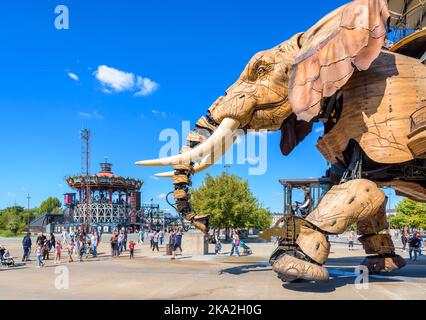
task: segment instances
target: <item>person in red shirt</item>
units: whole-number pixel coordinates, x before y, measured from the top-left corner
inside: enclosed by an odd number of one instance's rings
[[[130,258],[131,259],[135,258],[134,257],[134,251],[136,244],[135,242],[131,241],[129,242]]]

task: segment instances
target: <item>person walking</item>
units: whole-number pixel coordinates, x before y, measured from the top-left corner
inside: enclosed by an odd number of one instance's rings
[[[68,251],[68,262],[71,263],[74,261],[73,258],[74,247],[74,243],[73,242],[69,242],[67,247]]]
[[[176,239],[176,233],[174,228],[170,230],[169,248],[169,251],[167,251],[167,255],[171,255],[173,256],[172,259],[175,259],[175,256],[174,251],[175,251],[174,247]]]
[[[50,233],[49,241],[48,245],[48,249],[50,253],[51,251],[51,250],[55,248],[56,242],[56,241],[55,237],[53,233]]]
[[[234,252],[236,252],[237,256],[240,256],[239,250],[238,248],[240,244],[240,240],[238,234],[235,232],[234,231],[232,238],[232,246],[230,254],[230,256],[233,256]]]
[[[129,243],[130,259],[134,259],[134,252],[136,244],[135,242],[131,241]]]
[[[150,243],[150,247],[152,250],[153,246],[153,234],[154,236],[153,230],[150,230],[148,234],[148,239]]]
[[[123,246],[124,236],[121,230],[120,233],[118,235],[118,244],[119,254],[121,254],[123,250]]]
[[[118,236],[116,232],[114,232],[111,238],[111,242],[112,254],[113,257],[118,257],[119,255],[118,240]]]
[[[94,259],[97,255],[98,238],[96,232],[94,231],[91,236],[90,240],[91,252]]]
[[[37,243],[36,247],[37,265],[38,268],[44,267],[45,265],[43,261],[43,246],[39,243]]]
[[[418,251],[419,256],[422,256],[423,239],[423,237],[420,233],[419,231],[418,233],[418,237],[420,241],[420,242],[419,246]]]
[[[32,244],[31,235],[32,234],[28,232],[23,239],[22,243],[23,247],[23,253],[22,262],[29,261],[30,261],[30,255]]]
[[[123,238],[122,244],[123,248],[122,246],[122,252],[124,248],[124,251],[127,251],[128,234],[127,230],[124,227],[123,226],[122,230]]]
[[[46,239],[44,242],[44,244],[42,246],[43,261],[48,260],[49,260],[49,240]]]
[[[74,228],[73,230],[70,226],[70,234],[69,232],[70,241],[71,243],[75,243],[75,235]]]
[[[350,233],[348,238],[349,242],[349,251],[354,250],[354,245],[356,238],[356,234],[354,230],[353,229]]]
[[[144,230],[142,226],[141,229],[139,231],[138,243],[140,244],[144,243]]]
[[[63,245],[67,245],[68,243],[68,234],[65,228],[64,227],[61,234],[62,238],[62,243]]]
[[[174,233],[174,238],[173,243],[174,241],[173,248],[173,255],[172,259],[176,259],[177,251],[179,248],[179,254],[182,255],[182,233],[180,227],[179,229],[178,227]]]
[[[417,232],[410,238],[409,243],[409,259],[412,260],[413,260],[413,256],[412,255],[414,251],[414,261],[416,261],[420,245],[421,245],[421,241],[420,234],[421,233]]]
[[[160,245],[163,245],[164,237],[164,231],[161,229],[159,233],[159,239]]]
[[[54,264],[60,264],[61,260],[62,245],[60,240],[59,239],[56,243],[55,248],[55,257]]]
[[[170,247],[170,233],[168,228],[167,227],[164,233],[164,237],[163,240],[165,245],[166,253],[166,255],[169,255]]]
[[[41,246],[43,246],[46,240],[46,238],[43,233],[44,232],[40,232],[36,240],[37,241],[35,242]]]
[[[215,253],[216,255],[220,255],[222,250],[222,245],[220,240],[219,239],[216,241],[215,248]]]
[[[153,236],[153,242],[152,251],[154,252],[156,248],[157,252],[159,252],[159,233],[157,232],[155,232]]]
[[[402,250],[404,251],[402,252],[406,252],[406,248],[408,240],[407,233],[406,234],[405,229],[402,233],[401,231],[401,241],[403,246]]]

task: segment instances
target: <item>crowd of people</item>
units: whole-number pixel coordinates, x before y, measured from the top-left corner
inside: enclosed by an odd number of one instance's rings
[[[149,230],[147,234],[143,229],[139,231],[138,243],[145,243],[145,236],[150,245],[150,249],[154,252],[155,251],[159,252],[159,245],[165,245],[167,255],[172,255],[172,259],[176,259],[176,254],[182,255],[182,241],[183,233],[181,228],[177,227],[166,227],[168,228],[157,230]]]
[[[424,240],[422,235],[419,231],[406,229],[396,230],[393,237],[396,240],[400,240],[402,244],[402,252],[407,252],[408,247],[409,259],[416,261],[418,257],[422,255],[422,249]],[[352,230],[348,236],[348,247],[350,251],[354,249],[354,244],[357,239],[357,233]]]
[[[82,262],[90,257],[96,258],[98,254],[98,247],[101,241],[102,233],[96,228],[87,233],[80,228],[73,228],[68,231],[63,230],[61,234],[57,236],[58,240],[52,232],[47,236],[40,232],[35,241],[34,251],[38,268],[43,268],[47,260],[53,260],[53,264],[58,264],[62,262],[63,258],[62,253],[67,252],[67,261],[70,263],[77,261]],[[141,229],[133,232],[137,233],[137,243],[133,241],[128,241],[128,233],[131,232],[123,227],[113,233],[110,239],[111,251],[111,256],[114,258],[121,256],[125,251],[131,259],[134,259],[136,246],[147,242],[149,245],[149,250],[153,252],[160,252],[160,246],[165,246],[166,255],[171,256],[171,259],[176,259],[177,255],[182,255],[182,241],[183,233],[181,228],[177,227],[172,227],[153,229]],[[423,237],[419,231],[406,229],[396,230],[393,234],[394,238],[400,239],[403,253],[408,251],[410,261],[411,259],[415,261],[422,255]],[[240,250],[244,247],[244,254],[252,254],[251,250],[240,238],[237,230],[232,230],[231,235],[231,249],[229,253],[230,256],[236,255],[240,257]],[[26,233],[22,241],[23,253],[22,262],[30,261],[30,257],[33,247],[33,241],[30,233]],[[11,253],[5,248],[0,245],[0,257],[2,262],[14,260]],[[357,233],[354,231],[350,231],[347,237],[349,250],[354,250],[354,245],[357,240]],[[215,237],[215,255],[221,255],[223,246],[221,240]],[[54,255],[53,259],[50,258]]]
[[[48,239],[43,233],[39,233],[35,245],[35,250],[37,261],[37,265],[40,269],[45,266],[45,261],[50,259],[50,255],[53,250],[54,256],[54,264],[58,264],[61,263],[63,249],[67,251],[68,261],[69,263],[74,262],[74,258],[83,263],[83,258],[88,259],[90,254],[93,258],[97,256],[97,249],[100,242],[101,236],[98,230],[96,229],[89,233],[86,233],[79,228],[77,229],[72,229],[69,233],[64,230],[62,233],[62,240],[56,239],[54,233],[51,233]],[[28,233],[22,241],[24,254],[21,261],[28,261],[32,246],[31,235]]]
[[[418,256],[421,256],[422,254],[423,241],[423,237],[420,232],[412,230],[403,229],[398,232],[403,246],[403,251],[406,252],[407,250],[407,246],[408,244],[409,259],[412,260],[416,261]]]
[[[176,259],[177,252],[182,255],[182,241],[183,233],[181,228],[177,227],[168,227],[164,229],[154,229],[146,230],[142,228],[138,231],[138,244],[144,244],[146,240],[149,243],[151,252],[159,252],[160,250],[159,246],[165,245],[167,255],[172,255],[172,259]],[[114,232],[111,237],[110,241],[111,245],[111,254],[113,257],[117,257],[121,255],[123,251],[127,251],[127,241],[128,235],[124,227],[118,232]],[[137,244],[132,241],[129,244],[130,257],[134,257],[134,250]]]

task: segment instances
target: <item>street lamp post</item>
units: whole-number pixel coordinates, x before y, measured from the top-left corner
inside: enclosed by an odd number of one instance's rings
[[[224,166],[225,170],[225,174],[228,175],[228,169],[232,167],[230,165],[226,165]]]
[[[31,198],[30,193],[28,193],[26,199],[27,197],[27,201],[28,207],[27,205],[28,211],[28,217],[27,221],[28,225],[28,233],[30,230],[30,202]]]

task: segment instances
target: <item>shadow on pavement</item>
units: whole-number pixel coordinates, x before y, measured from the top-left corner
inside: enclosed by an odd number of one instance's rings
[[[226,273],[234,275],[239,275],[251,272],[269,271],[273,270],[269,263],[258,263],[256,264],[242,265],[240,266],[228,268],[220,270],[219,275]]]
[[[338,288],[348,285],[354,284],[356,279],[360,275],[354,270],[364,260],[365,256],[356,256],[354,257],[330,258],[326,266],[330,275],[330,281],[324,283],[305,281],[299,281],[291,283],[284,283],[283,288],[290,290],[301,292],[325,293],[334,291]],[[417,261],[407,261],[407,267],[387,274],[374,274],[369,276],[369,283],[382,282],[407,282],[426,283],[426,259],[422,259]],[[253,272],[272,271],[271,265],[267,262],[260,262],[262,263],[249,264],[223,269],[219,273],[220,275],[226,273],[234,275],[239,275]]]

